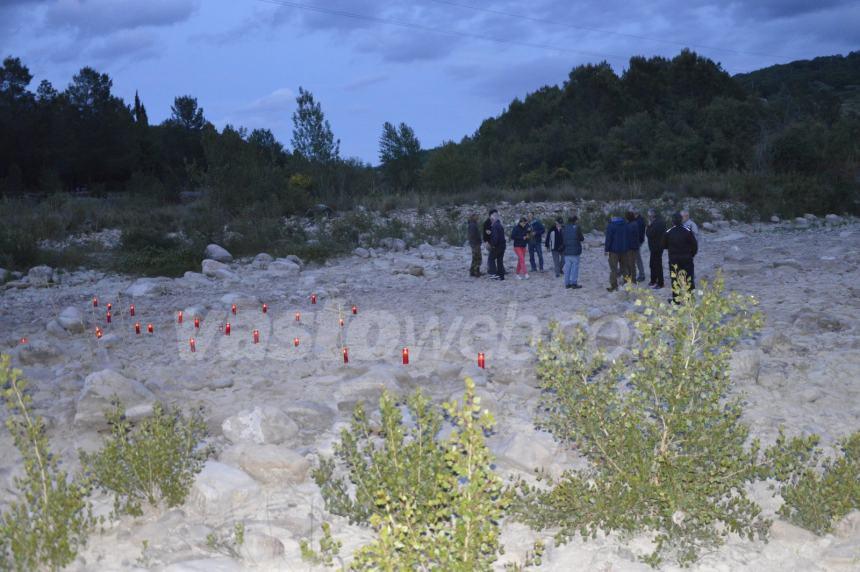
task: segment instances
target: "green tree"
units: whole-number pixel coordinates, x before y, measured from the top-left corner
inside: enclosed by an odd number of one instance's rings
[[[421,145],[412,128],[401,122],[398,128],[386,121],[383,125],[383,131],[379,141],[379,158],[387,180],[396,189],[411,189],[416,185],[421,165]]]
[[[206,122],[203,108],[198,107],[198,103],[197,99],[189,95],[175,97],[174,103],[171,107],[172,116],[171,121],[189,131],[201,131]]]
[[[295,152],[308,161],[325,164],[339,160],[339,147],[340,141],[335,139],[329,123],[326,119],[319,103],[315,101],[313,94],[299,87],[299,95],[296,99],[298,109],[292,114],[293,127],[292,145]]]

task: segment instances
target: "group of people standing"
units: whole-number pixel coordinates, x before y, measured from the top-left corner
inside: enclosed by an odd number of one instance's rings
[[[664,288],[663,252],[667,250],[669,266],[673,282],[673,300],[677,298],[675,284],[682,272],[686,275],[688,288],[694,288],[694,259],[698,250],[698,229],[686,210],[673,214],[671,228],[667,226],[658,212],[649,209],[647,223],[637,211],[631,209],[623,216],[611,216],[606,228],[604,250],[610,268],[608,292],[617,291],[620,278],[622,282],[645,282],[645,271],[640,249],[647,238],[650,255],[650,288]],[[525,258],[528,250],[531,272],[544,272],[543,247],[551,253],[555,277],[563,276],[565,288],[578,289],[579,264],[584,236],[575,215],[569,216],[566,224],[560,216],[548,231],[532,211],[528,218],[522,216],[512,230],[510,236],[517,257],[516,278],[529,279],[529,273]],[[481,277],[482,244],[486,245],[488,254],[487,273],[493,279],[504,280],[506,275],[503,259],[507,245],[506,233],[497,209],[492,209],[480,228],[477,213],[469,217],[468,235],[472,256],[470,276]]]

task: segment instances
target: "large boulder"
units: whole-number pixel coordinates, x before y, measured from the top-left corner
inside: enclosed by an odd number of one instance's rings
[[[189,504],[206,517],[221,520],[228,518],[251,503],[260,492],[260,487],[252,477],[240,469],[212,460],[206,463],[196,479],[189,494]]]
[[[205,258],[224,263],[228,263],[233,261],[233,256],[224,248],[216,244],[209,244],[206,248],[204,254]]]
[[[133,298],[138,297],[151,296],[160,295],[166,293],[171,282],[170,278],[162,277],[155,277],[153,278],[140,278],[136,280],[126,289],[125,294]]]
[[[234,443],[279,444],[291,439],[298,433],[298,427],[296,423],[280,410],[270,406],[256,406],[252,409],[242,411],[226,419],[222,424],[222,430],[227,439]]]
[[[20,346],[18,358],[22,365],[48,365],[61,355],[59,349],[51,343],[41,340],[33,340]]]
[[[286,258],[278,258],[269,264],[267,271],[270,274],[281,277],[297,276],[301,271],[301,267],[295,262]]]
[[[221,460],[226,463],[238,466],[258,481],[264,483],[281,483],[286,482],[297,484],[304,482],[310,469],[310,462],[302,455],[297,452],[280,445],[269,444],[241,443],[226,450],[221,456]]]
[[[272,256],[267,253],[258,253],[254,258],[251,264],[254,268],[265,270],[274,259]]]
[[[235,274],[231,271],[227,265],[221,262],[215,260],[207,259],[202,261],[202,273],[206,276],[223,279],[235,278]]]
[[[78,308],[74,306],[69,306],[61,311],[57,318],[58,323],[68,332],[77,333],[83,332],[85,328],[85,320],[82,311]]]
[[[44,265],[40,265],[30,269],[28,273],[27,278],[30,284],[36,286],[47,286],[53,279],[54,271],[51,267]]]
[[[76,425],[89,427],[102,428],[106,427],[104,412],[110,409],[114,399],[118,399],[125,407],[127,417],[134,421],[150,415],[156,400],[155,395],[140,382],[126,377],[109,368],[91,374],[85,379],[83,388],[77,400],[74,421]]]

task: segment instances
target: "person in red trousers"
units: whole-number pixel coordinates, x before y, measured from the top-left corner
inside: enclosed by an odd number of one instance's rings
[[[514,226],[511,235],[517,259],[516,275],[518,279],[529,278],[525,258],[526,252],[531,235],[531,230],[528,225],[528,221],[525,217],[521,217],[518,224]]]

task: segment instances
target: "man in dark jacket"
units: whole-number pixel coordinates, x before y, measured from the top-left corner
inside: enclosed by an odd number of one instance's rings
[[[646,228],[646,233],[650,254],[649,264],[650,268],[650,279],[649,288],[659,289],[664,287],[664,276],[662,264],[663,247],[662,243],[664,235],[667,229],[662,217],[651,208],[648,212],[649,223]]]
[[[492,222],[490,241],[491,251],[494,258],[494,266],[496,273],[495,277],[499,280],[504,280],[505,274],[504,262],[503,261],[506,245],[505,232],[498,213],[494,212],[491,216]]]
[[[545,228],[540,219],[536,217],[534,212],[530,212],[529,225],[531,229],[531,239],[528,244],[529,256],[531,271],[534,272],[538,270],[535,260],[535,254],[537,254],[539,262],[539,268],[540,272],[544,272],[544,263],[542,247],[543,236],[546,232]]]
[[[662,244],[667,251],[673,292],[672,301],[678,304],[678,299],[681,294],[680,275],[686,276],[687,287],[691,290],[695,288],[694,281],[694,257],[697,253],[698,244],[693,232],[683,224],[683,217],[677,212],[673,217],[673,226],[664,234]]]
[[[496,275],[495,258],[493,255],[490,237],[491,239],[492,218],[493,214],[498,213],[497,209],[491,209],[487,218],[483,224],[483,232],[482,237],[487,246],[488,253],[487,272],[488,275],[492,276]]]
[[[565,288],[573,289],[577,289],[581,288],[578,282],[580,256],[582,252],[582,244],[584,237],[580,227],[576,224],[578,219],[576,216],[569,216],[568,223],[564,227],[562,232],[564,247],[564,272]]]
[[[607,290],[611,292],[618,289],[618,278],[622,268],[622,262],[628,250],[628,234],[626,222],[622,217],[617,216],[613,216],[610,220],[605,232],[605,253],[608,258],[610,270],[610,286]]]
[[[482,260],[481,247],[482,243],[481,232],[478,226],[478,214],[472,213],[469,218],[468,225],[468,239],[472,255],[470,270],[470,276],[475,277],[481,277],[480,269]]]
[[[644,243],[646,235],[646,222],[635,207],[632,211],[634,215],[634,220],[638,226],[638,245],[635,251],[635,263],[637,272],[636,277],[636,282],[643,282],[645,279],[644,267],[641,252],[641,245]]]
[[[558,278],[562,273],[562,265],[564,253],[564,246],[562,230],[563,219],[559,217],[556,220],[555,224],[547,234],[544,244],[551,254],[553,259],[555,277]]]
[[[639,238],[639,226],[635,219],[635,214],[631,211],[626,212],[628,249],[626,256],[626,268],[622,269],[625,281],[635,282],[637,277],[636,274],[636,260],[639,255],[638,251],[641,245]]]

